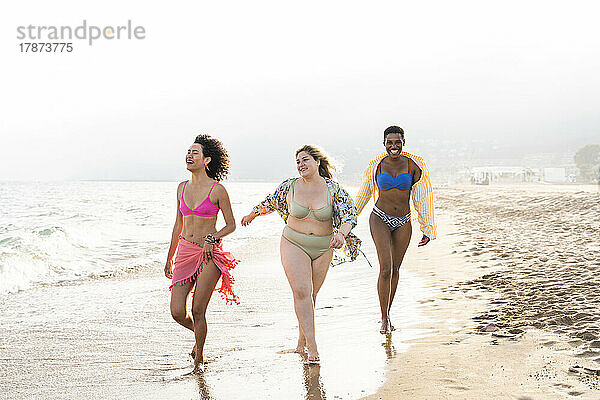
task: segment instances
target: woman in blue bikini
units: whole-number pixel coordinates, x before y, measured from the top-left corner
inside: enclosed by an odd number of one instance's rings
[[[410,242],[412,230],[410,199],[416,209],[423,234],[419,246],[425,245],[437,235],[433,216],[433,197],[429,180],[429,175],[422,158],[402,151],[405,140],[403,129],[393,125],[384,131],[384,144],[386,152],[377,157],[365,171],[363,183],[356,200],[357,212],[360,213],[372,196],[376,201],[369,219],[370,229],[377,251],[380,269],[377,285],[381,314],[381,334],[387,334],[394,330],[390,320],[389,314],[398,284],[400,266]]]

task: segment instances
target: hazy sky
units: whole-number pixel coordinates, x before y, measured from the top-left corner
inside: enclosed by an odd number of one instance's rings
[[[57,179],[179,179],[185,176],[184,153],[197,133],[208,133],[223,139],[233,159],[232,176],[261,176],[268,171],[294,172],[293,150],[305,143],[318,143],[334,154],[349,154],[355,149],[375,149],[380,145],[382,132],[391,123],[406,128],[408,150],[420,140],[417,150],[427,158],[426,140],[463,143],[473,138],[486,142],[514,142],[533,147],[536,143],[564,148],[572,140],[600,142],[600,29],[597,20],[600,9],[594,2],[510,1],[497,2],[471,1],[351,2],[215,1],[161,2],[108,0],[91,4],[82,1],[6,2],[0,15],[1,72],[0,77],[0,180]],[[98,26],[126,24],[128,19],[146,29],[146,40],[98,41],[90,47],[85,41],[73,41],[73,53],[20,54],[16,28],[21,25],[81,25],[83,20]]]

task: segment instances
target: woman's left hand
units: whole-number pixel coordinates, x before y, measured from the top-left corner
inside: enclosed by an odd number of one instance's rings
[[[330,244],[330,248],[333,248],[338,249],[342,247],[344,243],[345,239],[344,235],[339,232],[337,232],[332,238]]]
[[[212,244],[204,243],[203,250],[203,257],[207,262],[211,260],[212,260],[213,254],[213,246]]]

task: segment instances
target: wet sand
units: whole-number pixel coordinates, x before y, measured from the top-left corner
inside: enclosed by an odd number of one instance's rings
[[[371,282],[358,283],[350,276],[366,272],[363,268],[331,271],[316,310],[317,328],[322,366],[305,366],[301,356],[287,351],[296,345],[297,328],[289,289],[278,264],[265,266],[253,265],[244,273],[238,273],[238,288],[243,301],[239,306],[226,306],[216,294],[209,305],[209,334],[206,345],[207,364],[204,374],[192,375],[192,362],[188,355],[193,345],[193,335],[173,322],[169,314],[167,281],[159,276],[110,278],[60,286],[48,286],[14,294],[0,302],[3,323],[0,332],[0,399],[71,399],[76,398],[99,399],[165,399],[174,398],[197,399],[242,399],[265,398],[304,399],[357,398],[376,391],[383,381],[387,360],[409,347],[405,342],[418,336],[419,329],[406,329],[391,342],[385,343],[378,331],[376,300]],[[398,297],[399,304],[413,311],[398,317],[397,324],[409,326],[422,318],[415,315],[419,293],[414,292]],[[417,287],[419,282],[403,279],[405,284]]]
[[[420,300],[424,314],[432,319],[418,327],[434,331],[432,336],[414,341],[408,351],[390,362],[387,380],[380,390],[367,399],[566,399],[600,399],[600,325],[600,256],[598,250],[600,235],[600,200],[597,186],[516,186],[441,188],[436,190],[440,237],[426,248],[410,252],[402,267],[426,279],[432,297]]]
[[[599,398],[598,371],[599,272],[598,243],[600,214],[597,187],[472,187],[437,189],[440,238],[423,248],[415,247],[420,237],[417,227],[403,267],[397,298],[390,316],[398,330],[388,339],[378,333],[375,252],[368,232],[367,213],[362,214],[357,231],[375,268],[369,268],[364,259],[331,270],[319,297],[316,315],[322,366],[306,368],[298,355],[282,352],[295,344],[296,326],[289,289],[278,260],[278,240],[281,224],[277,216],[266,217],[263,225],[236,232],[231,250],[245,262],[235,270],[238,288],[243,300],[239,307],[226,307],[217,295],[209,306],[206,373],[190,377],[191,361],[187,356],[193,344],[191,334],[175,324],[168,315],[168,292],[159,261],[152,268],[54,285],[43,285],[0,298],[0,398],[18,399],[33,398],[182,398],[217,399],[258,398],[353,399],[372,394],[369,399],[528,399]]]
[[[0,297],[0,399],[71,399],[75,398],[98,399],[245,399],[268,398],[295,399],[355,399],[375,392],[384,381],[387,362],[408,349],[407,341],[424,335],[423,330],[409,327],[424,318],[418,310],[418,300],[429,295],[423,288],[423,280],[404,270],[401,276],[401,285],[408,289],[398,294],[396,302],[403,313],[393,314],[395,325],[407,327],[389,340],[379,334],[379,310],[376,292],[377,268],[370,268],[363,257],[353,263],[339,265],[330,270],[317,300],[316,317],[317,338],[322,365],[307,367],[298,354],[286,352],[296,346],[297,328],[291,292],[279,260],[279,244],[283,221],[274,213],[247,228],[240,228],[225,241],[226,247],[242,261],[234,271],[236,292],[240,297],[241,305],[227,306],[217,293],[210,302],[207,318],[209,329],[205,350],[207,361],[205,373],[191,376],[192,362],[188,355],[193,345],[193,334],[172,321],[169,311],[169,282],[163,275],[164,243],[160,253],[150,254],[158,260],[141,269],[121,270],[78,280],[44,284]],[[364,250],[371,261],[377,260],[368,231],[367,212],[355,230],[365,242]],[[251,191],[244,185],[232,185],[232,198],[242,198],[242,191],[263,195],[267,189]],[[243,215],[258,199],[252,198],[245,204],[233,204],[236,214]]]

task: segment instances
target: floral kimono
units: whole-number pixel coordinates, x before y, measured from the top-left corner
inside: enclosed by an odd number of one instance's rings
[[[335,235],[343,223],[349,223],[353,228],[357,223],[357,213],[352,199],[344,189],[336,182],[328,178],[324,178],[327,184],[329,193],[332,200],[333,212],[332,221]],[[280,184],[273,194],[269,194],[263,201],[253,208],[253,212],[259,215],[264,215],[272,212],[277,211],[286,223],[289,215],[287,196],[291,186],[297,178],[290,178]],[[349,261],[353,261],[357,258],[361,241],[357,236],[350,232],[346,237],[344,245],[341,249],[335,249],[331,265],[335,265]]]

